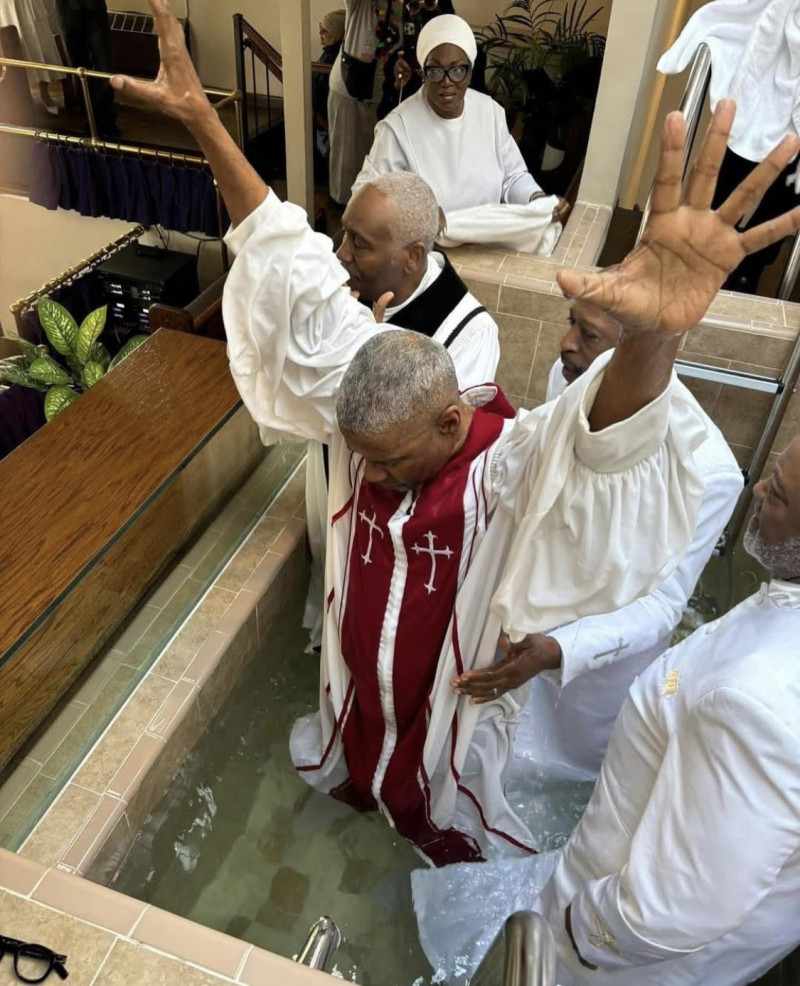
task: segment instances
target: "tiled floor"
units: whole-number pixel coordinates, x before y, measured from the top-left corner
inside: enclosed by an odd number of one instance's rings
[[[231,584],[213,585],[206,597],[206,604],[185,622],[186,617],[248,534],[255,529],[254,544],[263,546],[283,528],[278,517],[261,518],[272,500],[305,455],[305,443],[289,441],[271,451],[237,493],[189,545],[130,620],[103,651],[65,699],[58,712],[38,734],[0,790],[0,846],[17,849],[118,710],[158,657],[158,663],[134,709],[123,712],[105,743],[104,756],[86,767],[72,796],[80,802],[81,788],[88,792],[104,790],[128,752],[125,742],[115,743],[115,735],[124,736],[139,724],[142,732],[192,660],[197,649],[236,597]],[[283,512],[302,502],[302,487],[281,501]],[[76,803],[75,809],[79,814],[85,806]],[[128,722],[132,715],[143,722]]]

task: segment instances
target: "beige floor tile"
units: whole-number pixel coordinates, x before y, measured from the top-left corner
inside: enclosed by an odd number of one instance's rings
[[[201,688],[214,669],[222,659],[230,640],[228,635],[214,631],[196,654],[184,673],[185,680],[193,683]]]
[[[52,866],[61,859],[76,834],[95,809],[99,801],[99,795],[70,783],[64,790],[60,798],[51,808],[22,846],[19,854],[48,866]]]
[[[11,852],[4,850],[0,850],[0,887],[20,895],[28,896],[40,882],[47,871],[42,865]]]
[[[88,881],[82,878],[51,870],[43,878],[36,889],[33,899],[58,910],[122,935],[128,935],[147,906],[143,903]]]
[[[248,956],[239,979],[241,983],[247,986],[305,986],[325,986],[332,979],[329,975],[302,967],[285,958],[254,948]]]
[[[463,279],[469,291],[473,294],[477,301],[487,309],[490,313],[497,311],[499,299],[499,283],[494,283],[474,277],[464,277]]]
[[[75,918],[52,910],[32,901],[0,891],[0,910],[4,935],[44,945],[67,956],[66,965],[69,975],[68,986],[90,986],[115,940],[115,935]],[[19,986],[6,960],[0,966],[0,984]],[[120,986],[138,980],[118,980],[115,986]],[[139,980],[143,985],[146,980]]]
[[[150,907],[144,915],[135,930],[136,940],[190,961],[216,973],[232,977],[238,972],[249,946],[243,942],[162,910]]]
[[[91,815],[75,833],[75,838],[61,858],[62,863],[76,872],[83,872],[106,840],[123,814],[124,804],[118,799],[107,795],[102,797]]]

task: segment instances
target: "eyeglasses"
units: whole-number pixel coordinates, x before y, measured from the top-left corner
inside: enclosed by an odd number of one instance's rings
[[[61,954],[57,954],[48,948],[39,944],[27,943],[11,938],[0,936],[0,961],[7,954],[13,955],[14,963],[14,972],[19,980],[26,983],[42,983],[49,975],[53,969],[62,980],[68,978],[68,972],[64,965],[68,956]]]
[[[406,0],[405,8],[407,13],[412,17],[417,15],[423,7],[428,12],[432,12],[438,9],[439,4],[439,0]]]
[[[456,84],[465,80],[472,66],[468,64],[458,64],[446,69],[440,66],[432,65],[426,65],[424,69],[425,78],[429,81],[435,83],[440,83],[446,78]]]

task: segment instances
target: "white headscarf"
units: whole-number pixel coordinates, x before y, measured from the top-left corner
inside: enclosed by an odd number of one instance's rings
[[[418,36],[417,45],[417,56],[420,66],[424,68],[428,57],[433,50],[442,44],[451,44],[460,48],[468,58],[470,65],[474,65],[477,54],[477,46],[474,34],[468,22],[459,16],[451,14],[443,14],[435,17],[427,23]]]

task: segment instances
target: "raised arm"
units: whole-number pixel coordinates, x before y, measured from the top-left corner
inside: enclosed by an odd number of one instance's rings
[[[182,122],[196,139],[212,170],[234,226],[238,225],[261,204],[269,192],[269,188],[252,167],[225,128],[206,96],[185,45],[183,30],[171,11],[169,0],[149,0],[158,34],[161,63],[157,78],[151,83],[120,75],[112,77],[111,85],[127,100],[161,112]]]
[[[681,334],[699,323],[727,276],[744,257],[792,233],[800,224],[800,207],[740,234],[735,224],[751,209],[800,148],[800,139],[788,136],[733,192],[716,212],[710,207],[735,112],[734,102],[722,99],[717,106],[682,202],[682,174],[686,129],[681,113],[670,113],[665,120],[660,159],[653,192],[651,216],[639,245],[616,267],[588,275],[567,269],[556,275],[563,292],[569,299],[586,299],[596,304],[624,326],[588,418],[593,431],[628,418],[658,396],[668,386]]]

